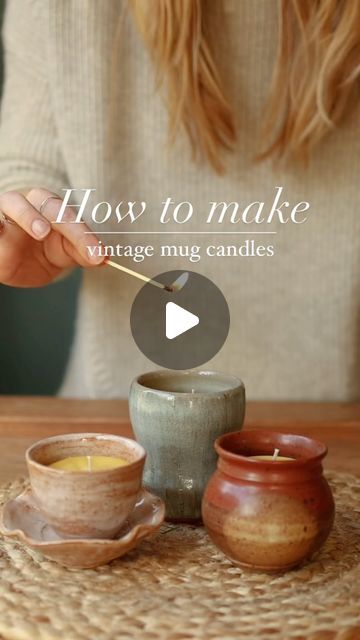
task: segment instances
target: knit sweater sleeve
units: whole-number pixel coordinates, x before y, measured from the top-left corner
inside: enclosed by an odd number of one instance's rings
[[[47,3],[37,0],[11,0],[7,5],[3,22],[4,79],[0,117],[0,192],[15,189],[31,187],[42,187],[59,193],[68,183],[63,158],[59,147],[53,113],[47,66],[47,50],[46,41],[49,31],[47,27]]]

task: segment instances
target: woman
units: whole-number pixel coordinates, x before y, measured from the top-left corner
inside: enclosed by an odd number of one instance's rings
[[[96,189],[93,202],[145,201],[150,215],[136,228],[148,232],[159,231],[159,210],[169,196],[176,202],[190,201],[197,212],[205,212],[210,202],[264,202],[269,208],[276,188],[282,185],[286,199],[293,202],[308,201],[312,211],[305,225],[272,226],[277,232],[273,257],[215,258],[204,255],[195,268],[221,286],[231,309],[231,330],[225,346],[207,366],[242,375],[251,398],[306,400],[354,400],[360,398],[359,281],[360,230],[358,187],[360,148],[359,86],[360,58],[360,4],[351,0],[284,0],[276,2],[245,0],[108,0],[63,0],[55,5],[37,0],[10,0],[4,23],[5,75],[0,136],[0,209],[7,215],[0,238],[0,281],[11,286],[40,286],[52,281],[76,264],[85,267],[73,351],[61,393],[74,396],[103,397],[125,396],[132,376],[152,366],[133,344],[129,324],[129,311],[139,283],[101,264],[102,258],[90,260],[86,245],[97,245],[97,238],[80,225],[70,224],[73,213],[68,207],[66,224],[53,224],[62,203],[49,195],[62,193],[62,188]],[[151,275],[175,268],[192,268],[187,258],[159,258],[158,254],[144,263],[143,272]],[[181,236],[181,244],[208,245],[207,236]],[[135,236],[140,243],[152,242],[158,250],[164,237]],[[203,216],[185,227],[190,231],[204,231]],[[113,236],[121,244],[132,244],[132,236]],[[110,222],[100,230],[116,231],[120,227]],[[73,203],[80,203],[81,191],[74,191]],[[217,236],[217,244],[226,244],[226,236]],[[84,221],[94,230],[88,211]],[[166,122],[170,120],[170,146]]]

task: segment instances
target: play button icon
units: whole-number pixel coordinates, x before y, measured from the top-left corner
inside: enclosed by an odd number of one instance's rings
[[[178,271],[168,271],[152,278],[170,287],[175,282],[180,282],[184,285],[178,290],[169,291],[156,287],[149,283],[141,288],[132,305],[130,320],[132,335],[138,347],[149,360],[163,367],[179,370],[189,369],[200,366],[215,356],[228,336],[230,321],[229,309],[225,298],[220,289],[209,279],[193,271]]]
[[[172,302],[168,302],[166,305],[166,338],[171,340],[188,331],[199,324],[199,317],[176,304]]]

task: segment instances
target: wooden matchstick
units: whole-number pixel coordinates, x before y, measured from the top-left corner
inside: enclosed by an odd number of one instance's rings
[[[158,288],[165,290],[169,292],[174,292],[172,287],[159,282],[139,273],[132,270],[113,261],[107,259],[105,262],[110,266],[123,272],[127,274],[137,278]]]

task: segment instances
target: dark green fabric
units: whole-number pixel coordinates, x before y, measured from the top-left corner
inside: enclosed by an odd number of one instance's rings
[[[17,289],[0,285],[0,394],[35,394],[50,395],[56,392],[65,368],[72,338],[77,295],[81,276],[78,270],[72,276],[61,282],[41,289]],[[0,59],[0,90],[2,83],[3,71],[1,54]],[[0,24],[2,21],[4,0],[0,0]]]
[[[0,285],[0,394],[21,394],[50,395],[55,393],[61,381],[66,364],[73,334],[76,301],[80,279],[80,271],[61,282],[38,289],[18,289]]]

